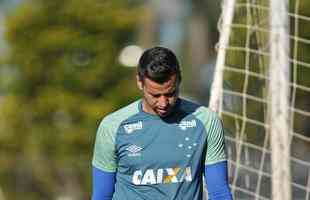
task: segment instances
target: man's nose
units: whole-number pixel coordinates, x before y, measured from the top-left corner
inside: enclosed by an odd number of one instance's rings
[[[159,107],[164,108],[168,105],[168,98],[163,95],[159,97],[158,101]]]

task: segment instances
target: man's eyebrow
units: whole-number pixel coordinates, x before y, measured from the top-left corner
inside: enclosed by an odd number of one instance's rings
[[[174,88],[174,89],[164,94],[171,94],[176,92],[177,90],[177,88]]]

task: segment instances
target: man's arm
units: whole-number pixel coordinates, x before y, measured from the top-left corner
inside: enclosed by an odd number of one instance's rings
[[[92,163],[93,169],[92,173],[93,177],[93,189],[92,200],[111,200],[114,192],[116,172],[117,166],[116,162],[115,149],[115,131],[116,127],[114,127],[112,122],[106,119],[101,122],[97,131],[95,144],[93,158]]]
[[[93,173],[92,171],[93,177],[93,185],[92,200],[112,200],[113,192],[114,194],[115,176],[116,172],[106,172],[99,169],[95,167],[93,167]]]
[[[223,161],[221,162],[205,166],[205,180],[207,185],[208,195],[209,200],[232,200],[232,196],[230,190],[228,181],[227,166],[227,161]]]
[[[227,164],[227,160],[225,151],[225,147],[224,128],[220,119],[215,113],[210,113],[210,119],[206,126],[206,130],[208,131],[207,140],[207,145],[205,163],[205,168],[204,173],[206,181],[209,199],[210,200],[232,200],[232,196],[229,188],[228,179]]]

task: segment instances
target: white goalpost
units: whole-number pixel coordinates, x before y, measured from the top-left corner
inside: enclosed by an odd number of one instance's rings
[[[291,189],[290,182],[291,178],[290,173],[290,163],[289,159],[290,153],[290,148],[289,135],[291,131],[289,120],[290,112],[289,105],[290,85],[289,87],[290,78],[290,70],[289,57],[290,53],[289,42],[289,28],[288,5],[288,0],[270,0],[270,12],[269,16],[270,26],[270,54],[269,69],[270,79],[268,87],[269,95],[269,119],[270,127],[269,129],[270,135],[272,170],[271,183],[272,181],[272,200],[291,200]]]
[[[210,99],[209,106],[213,111],[218,112],[220,109],[222,97],[221,92],[222,94],[223,78],[223,74],[226,54],[225,47],[227,47],[229,43],[229,39],[233,17],[234,11],[235,0],[225,0],[223,4],[223,13],[225,13],[225,17],[222,18],[223,22],[223,28],[221,32],[221,35],[219,43],[220,47],[218,50],[218,56],[216,64],[214,73],[214,77],[212,85]]]
[[[230,181],[234,199],[277,200],[310,200],[310,124],[310,60],[310,34],[303,30],[310,30],[310,14],[304,6],[308,0],[223,0],[222,14],[220,22],[220,37],[218,45],[218,55],[209,105],[211,109],[219,113],[224,122],[225,130],[226,147],[228,156]]]

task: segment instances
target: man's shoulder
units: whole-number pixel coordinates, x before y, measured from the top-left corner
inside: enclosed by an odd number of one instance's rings
[[[196,110],[198,108],[202,106],[202,105],[197,102],[196,102],[192,100],[186,99],[183,97],[181,98],[180,99],[180,105],[181,109],[188,111],[192,111],[192,112]]]
[[[217,113],[213,111],[209,108],[205,106],[191,100],[183,99],[181,99],[181,107],[185,110],[189,111],[191,113],[197,118],[201,121],[205,123],[213,119],[219,118],[218,117]]]
[[[108,124],[115,125],[119,124],[132,116],[133,116],[138,113],[139,113],[139,104],[140,100],[137,100],[124,107],[121,108],[105,116],[102,121],[101,124]]]

